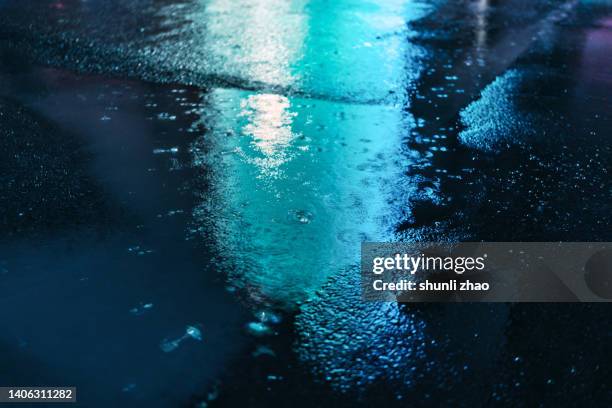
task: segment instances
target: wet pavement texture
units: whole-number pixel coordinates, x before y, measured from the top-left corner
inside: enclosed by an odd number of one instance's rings
[[[357,268],[360,241],[420,240],[439,241],[610,241],[612,78],[612,4],[605,1],[235,1],[0,0],[0,320],[4,328],[0,336],[0,382],[4,385],[76,385],[83,406],[347,406],[382,404],[407,406],[609,406],[612,402],[612,319],[606,305],[503,304],[403,305],[362,303]]]

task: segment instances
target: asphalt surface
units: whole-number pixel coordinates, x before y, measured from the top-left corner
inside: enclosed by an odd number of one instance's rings
[[[606,304],[396,305],[364,303],[360,298],[357,267],[360,241],[611,241],[612,82],[612,4],[605,1],[278,1],[6,0],[0,2],[0,318],[0,385],[76,385],[82,406],[396,406],[609,406],[612,402],[612,319]]]

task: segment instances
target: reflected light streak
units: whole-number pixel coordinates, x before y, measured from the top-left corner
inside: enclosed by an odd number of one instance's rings
[[[244,1],[214,0],[207,5],[205,11],[206,15],[215,15],[209,21],[206,35],[215,39],[213,52],[222,56],[233,65],[240,66],[248,71],[246,75],[256,81],[283,86],[290,86],[296,80],[291,71],[291,63],[301,57],[304,37],[305,16],[292,12],[292,8],[296,7],[295,2],[272,0]]]
[[[295,114],[289,111],[290,105],[288,98],[282,95],[266,94],[249,95],[241,104],[242,109],[240,116],[247,118],[248,122],[242,129],[243,136],[252,137],[252,144],[256,151],[263,155],[249,160],[259,167],[263,176],[274,177],[278,176],[279,167],[289,159],[288,151],[289,145],[294,137],[291,127],[292,119]]]
[[[486,46],[487,38],[487,18],[488,0],[479,0],[476,6],[476,46],[479,52]]]

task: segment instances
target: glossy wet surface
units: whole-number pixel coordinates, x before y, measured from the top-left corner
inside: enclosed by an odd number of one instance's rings
[[[482,305],[408,306],[365,304],[360,299],[356,266],[361,240],[610,241],[612,91],[612,5],[602,2],[375,2],[73,1],[0,1],[0,154],[0,263],[2,384],[76,385],[83,405],[212,406],[322,405],[388,404],[519,405],[606,405],[610,403],[610,316],[605,305]]]

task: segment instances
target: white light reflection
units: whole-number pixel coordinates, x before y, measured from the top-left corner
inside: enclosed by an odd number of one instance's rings
[[[486,47],[487,39],[487,24],[488,0],[478,0],[476,7],[476,49],[480,52]]]
[[[227,61],[225,67],[238,72],[247,71],[240,75],[252,80],[284,87],[291,85],[296,79],[291,70],[291,63],[301,57],[307,15],[293,12],[295,8],[299,9],[303,2],[280,1],[276,0],[239,1],[215,0],[206,4],[204,12],[207,22],[203,39],[211,52]]]
[[[250,162],[258,166],[263,177],[278,177],[281,165],[289,159],[289,146],[294,136],[291,126],[294,113],[290,112],[290,103],[288,98],[282,95],[266,94],[251,95],[241,101],[241,117],[245,117],[249,121],[242,129],[243,135],[252,138],[252,145],[256,153],[260,153],[259,157],[247,158]]]

